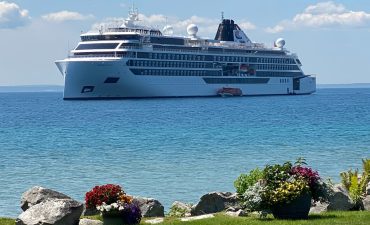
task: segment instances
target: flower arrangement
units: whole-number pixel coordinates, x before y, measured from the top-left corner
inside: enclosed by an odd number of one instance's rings
[[[116,217],[120,218],[123,224],[139,224],[141,220],[141,210],[137,205],[133,203],[133,198],[125,193],[122,188],[118,185],[110,184],[99,186],[94,187],[91,191],[87,192],[85,198],[86,208],[95,208],[102,214],[103,218],[108,217]]]
[[[242,194],[239,193],[239,196],[243,202],[245,208],[249,211],[268,211],[281,207],[286,204],[290,204],[303,196],[309,196],[305,199],[312,199],[315,201],[327,201],[330,194],[330,190],[326,184],[322,182],[318,172],[306,166],[304,159],[299,159],[294,165],[290,162],[286,162],[283,164],[267,165],[263,170],[259,180],[253,185],[248,187],[248,189]],[[309,206],[311,203],[309,200]]]

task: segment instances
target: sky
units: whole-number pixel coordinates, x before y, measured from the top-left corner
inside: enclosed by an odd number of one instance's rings
[[[276,39],[283,38],[287,41],[286,48],[293,52],[298,54],[303,64],[303,71],[307,74],[315,74],[319,84],[335,84],[370,83],[370,0],[344,0],[322,1],[298,0],[235,0],[220,1],[212,0],[188,0],[184,1],[170,0],[12,0],[4,1],[0,0],[0,86],[25,85],[63,85],[63,78],[56,68],[54,61],[65,58],[70,50],[78,44],[80,33],[95,30],[102,26],[121,23],[133,3],[139,9],[141,24],[161,29],[166,25],[173,25],[175,34],[186,35],[186,27],[193,22],[199,26],[199,35],[203,37],[214,38],[223,11],[225,18],[234,19],[247,34],[252,41],[264,43],[271,47]]]

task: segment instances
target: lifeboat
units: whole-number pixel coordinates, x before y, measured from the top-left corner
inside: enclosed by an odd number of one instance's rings
[[[220,89],[217,92],[218,95],[222,97],[226,97],[241,96],[243,95],[242,90],[238,88],[232,88],[224,87]]]

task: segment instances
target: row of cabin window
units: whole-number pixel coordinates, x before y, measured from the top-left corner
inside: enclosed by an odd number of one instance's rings
[[[295,77],[304,75],[301,73],[303,72],[277,72],[261,71],[257,71],[257,73],[256,75],[260,77]]]
[[[190,68],[213,68],[213,64],[209,63],[193,62],[170,61],[156,61],[138,60],[129,60],[128,62],[128,66],[145,67],[171,67]]]
[[[138,70],[134,70],[133,68],[133,72],[137,75],[143,75],[162,76],[220,76],[222,75],[220,71],[214,71],[196,70],[154,70],[156,69],[150,70],[142,70],[144,69]]]
[[[154,59],[158,59],[173,60],[177,60],[194,61],[204,61],[206,60],[206,56],[204,55],[200,55],[182,54],[178,54],[160,53],[149,53],[149,58]]]
[[[148,58],[154,59],[175,60],[196,61],[216,61],[237,62],[248,62],[278,64],[296,64],[294,60],[295,59],[279,58],[264,58],[252,57],[230,56],[218,56],[200,55],[182,54],[160,53],[148,53]]]
[[[253,67],[259,70],[299,70],[299,67],[296,65],[285,65],[269,64],[258,64]]]

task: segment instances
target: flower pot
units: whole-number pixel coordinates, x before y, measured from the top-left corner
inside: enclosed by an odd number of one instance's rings
[[[275,205],[272,209],[273,216],[277,219],[308,219],[308,215],[310,210],[311,204],[311,195],[307,193],[302,195],[296,199],[290,202],[291,203],[281,204]]]
[[[122,217],[120,216],[103,216],[103,225],[124,225],[124,221]]]

